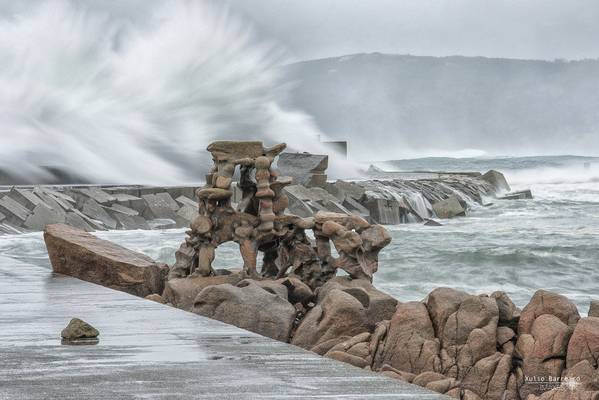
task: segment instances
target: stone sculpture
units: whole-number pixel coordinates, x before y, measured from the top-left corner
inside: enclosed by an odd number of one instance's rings
[[[289,275],[298,277],[312,288],[320,286],[334,275],[339,268],[345,271],[353,278],[365,278],[371,280],[378,267],[378,252],[391,241],[388,232],[380,225],[372,225],[360,216],[318,211],[313,217],[303,218],[285,213],[289,200],[283,189],[292,182],[292,178],[280,176],[272,166],[273,161],[287,146],[282,143],[266,149],[260,141],[218,141],[209,145],[207,149],[212,155],[214,164],[206,178],[206,185],[195,192],[199,200],[198,214],[193,220],[186,239],[177,252],[175,265],[170,270],[169,279],[190,276],[210,276],[215,274],[212,264],[215,257],[215,249],[223,243],[231,241],[238,243],[243,262],[242,275],[253,278],[281,278]],[[238,176],[237,188],[241,191],[241,199],[233,209],[233,179]],[[257,272],[257,262],[260,251],[263,255],[261,271]],[[338,258],[332,255],[331,241],[338,254]],[[307,231],[312,231],[315,240],[310,239]]]

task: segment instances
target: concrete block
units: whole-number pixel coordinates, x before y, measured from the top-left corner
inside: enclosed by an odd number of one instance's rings
[[[4,214],[0,213],[0,222],[4,221],[6,218],[6,216]]]
[[[163,188],[153,187],[140,187],[139,190],[139,197],[143,197],[144,195],[155,194],[159,192],[163,192],[164,190]]]
[[[313,216],[313,212],[311,208],[303,201],[296,198],[292,198],[288,196],[290,201],[287,209],[290,214],[296,215],[304,218]]]
[[[29,210],[33,210],[36,206],[42,203],[42,200],[37,196],[30,190],[13,187],[8,194],[11,198]]]
[[[76,209],[74,209],[69,212],[74,214],[80,218],[95,230],[107,230],[107,227],[100,221],[95,220],[82,213],[82,212]],[[68,218],[68,214],[67,212],[67,216]]]
[[[116,193],[112,195],[117,199],[115,203],[135,210],[140,214],[145,210],[146,204],[144,200],[139,197],[121,193]]]
[[[310,216],[319,211],[328,211],[328,209],[317,201],[305,201],[305,203],[309,206],[312,211],[312,213]]]
[[[498,199],[503,200],[510,200],[529,199],[533,199],[532,191],[529,189],[527,190],[526,190],[515,192],[508,193],[502,197],[498,197]]]
[[[366,199],[364,205],[369,211],[371,219],[378,224],[383,224],[394,225],[402,222],[402,209],[398,201],[381,198],[371,197]]]
[[[104,205],[110,205],[117,200],[115,197],[107,193],[101,189],[96,187],[91,187],[87,188],[82,188],[70,190],[67,194],[75,199],[79,208],[82,208],[83,204],[89,199],[93,199],[96,203]]]
[[[182,227],[189,226],[192,220],[198,213],[198,206],[185,205],[177,211],[177,226]]]
[[[1,222],[0,225],[0,233],[7,234],[20,234],[24,232],[24,228],[16,227],[6,222]]]
[[[162,192],[160,193],[156,193],[155,195],[158,200],[167,204],[169,208],[175,212],[181,207],[179,205],[168,192]]]
[[[301,184],[308,185],[314,174],[319,175],[323,175],[328,167],[328,155],[318,155],[307,153],[283,153],[278,156],[277,167],[282,176],[289,176],[293,178],[295,184]],[[316,179],[322,180],[322,177]],[[326,175],[324,179],[326,180]]]
[[[110,207],[104,207],[106,211],[107,211],[111,214],[117,214],[117,213],[131,216],[135,216],[140,215],[138,211],[122,205],[118,204],[114,204]]]
[[[351,214],[351,212],[341,204],[339,202],[335,201],[327,200],[323,200],[325,201],[320,201],[318,202],[326,208],[326,210],[337,213]]]
[[[47,225],[61,223],[65,223],[65,213],[61,210],[54,209],[50,208],[43,204],[39,204],[34,208],[33,213],[28,216],[26,221],[24,222],[24,226],[29,229],[35,231],[40,231],[44,230]]]
[[[73,205],[76,204],[76,200],[67,194],[61,191],[59,191],[43,187],[45,188],[41,189],[46,193],[51,195],[56,198],[60,199]]]
[[[139,186],[115,186],[113,187],[108,187],[102,188],[105,192],[117,198],[118,202],[118,195],[125,195],[140,198],[140,190]]]
[[[172,229],[177,227],[177,224],[175,220],[166,218],[167,219],[156,219],[148,221],[148,225],[151,227],[149,228],[155,230],[168,229]]]
[[[5,197],[0,198],[0,212],[4,214],[6,222],[16,226],[22,226],[23,224],[31,213],[31,211],[26,208],[7,195],[3,196]]]
[[[192,199],[196,199],[195,192],[196,188],[195,187],[187,186],[179,186],[175,187],[169,187],[165,188],[165,191],[174,199],[179,198],[177,197],[183,196]]]
[[[89,224],[79,215],[72,211],[66,213],[65,219],[65,223],[70,226],[80,229],[81,229],[87,232],[91,232],[95,229]]]
[[[305,184],[309,187],[318,187],[323,188],[326,186],[327,182],[327,175],[325,174],[312,174],[312,176],[307,180],[309,181]]]
[[[482,179],[493,185],[496,191],[510,191],[511,189],[505,177],[502,173],[495,170],[491,170],[482,175]]]
[[[90,218],[101,222],[105,226],[110,229],[116,229],[117,225],[117,221],[107,213],[101,205],[91,198],[87,198],[89,199],[84,203],[81,211]]]
[[[174,221],[176,219],[176,215],[170,204],[162,197],[158,197],[153,194],[146,194],[141,196],[147,205],[141,215],[147,220],[162,219],[169,219]]]
[[[343,201],[342,205],[347,209],[353,214],[359,215],[368,220],[370,218],[370,214],[369,210],[351,196],[347,196]]]
[[[195,207],[197,210],[198,206],[198,202],[194,200],[185,196],[180,196],[176,198],[176,200],[181,206],[182,207],[187,205],[188,206]]]
[[[452,218],[458,216],[463,216],[466,214],[466,210],[461,201],[456,196],[452,195],[447,198],[447,199],[436,202],[432,205],[433,210],[438,218],[444,218],[442,219]]]
[[[61,207],[64,211],[68,211],[73,209],[75,205],[61,197],[57,197],[51,194],[52,193],[47,193],[47,197],[44,198],[44,201],[47,202],[47,198],[50,198]]]
[[[113,215],[118,223],[117,228],[124,230],[136,230],[138,229],[147,230],[151,229],[147,222],[143,217],[136,215],[131,215],[120,213],[114,213]]]
[[[61,200],[59,203],[58,199],[44,191],[39,187],[35,187],[33,193],[38,197],[39,197],[46,206],[58,212],[66,213],[65,211],[73,209],[70,203]]]
[[[365,193],[365,189],[361,186],[353,182],[348,182],[341,180],[337,180],[336,182],[330,185],[327,185],[327,187],[332,186],[341,194],[335,196],[341,200],[349,197],[355,200],[360,200]]]

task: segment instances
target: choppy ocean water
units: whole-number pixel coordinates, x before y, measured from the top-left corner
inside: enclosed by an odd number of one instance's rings
[[[403,301],[420,300],[436,287],[445,286],[458,288],[474,294],[503,290],[520,306],[525,305],[536,290],[541,288],[561,293],[576,302],[582,315],[587,313],[590,298],[599,299],[599,158],[561,157],[527,157],[523,158],[479,159],[423,159],[392,162],[393,168],[429,170],[479,170],[484,172],[490,168],[495,168],[505,173],[514,190],[531,188],[535,197],[531,200],[502,201],[488,200],[494,204],[484,207],[474,206],[467,217],[444,221],[443,227],[429,227],[418,224],[389,226],[394,241],[380,254],[379,272],[375,276],[375,285]],[[108,239],[167,263],[174,262],[174,252],[184,238],[184,229],[161,231],[125,231],[99,232],[98,236]],[[49,267],[41,233],[0,237],[0,262],[15,262],[16,269],[20,260]],[[241,261],[235,246],[229,245],[218,249],[215,265],[219,267],[238,267]]]

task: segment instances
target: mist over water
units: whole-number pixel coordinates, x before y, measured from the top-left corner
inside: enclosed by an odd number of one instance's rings
[[[215,139],[262,139],[268,146],[284,140],[292,148],[315,152],[325,152],[318,140],[319,132],[309,116],[299,111],[283,109],[280,104],[287,92],[280,71],[274,68],[286,59],[284,51],[272,43],[258,38],[247,23],[218,4],[196,1],[151,2],[143,12],[149,16],[142,22],[120,19],[70,1],[43,1],[19,8],[18,13],[0,20],[0,135],[0,169],[28,181],[42,181],[48,176],[43,166],[60,167],[92,182],[121,183],[172,184],[200,180],[209,160],[204,148]]]

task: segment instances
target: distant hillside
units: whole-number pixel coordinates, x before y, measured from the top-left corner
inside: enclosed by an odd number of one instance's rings
[[[285,67],[288,77],[297,84],[288,105],[303,109],[313,115],[321,129],[334,138],[350,140],[350,153],[355,156],[366,151],[369,158],[385,159],[429,153],[439,150],[481,149],[492,154],[599,154],[599,60],[557,62],[469,57],[429,57],[375,54],[356,55],[295,63]]]

